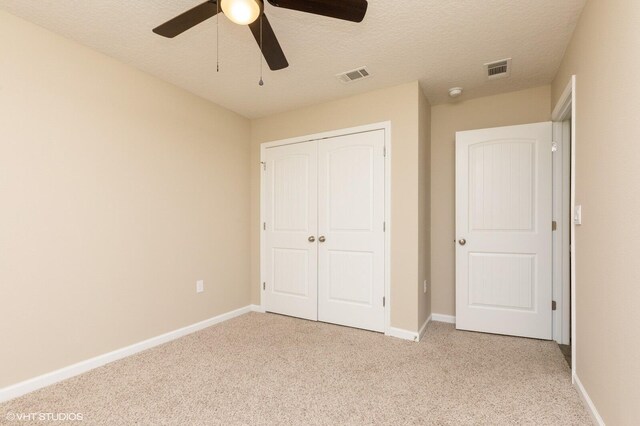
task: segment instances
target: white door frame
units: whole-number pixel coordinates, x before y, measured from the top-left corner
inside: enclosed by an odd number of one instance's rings
[[[265,288],[264,284],[266,276],[266,242],[264,226],[266,214],[266,191],[264,175],[264,169],[266,149],[274,147],[318,140],[341,136],[378,130],[384,130],[385,140],[385,203],[384,220],[386,225],[384,254],[385,264],[384,268],[385,302],[385,334],[390,335],[391,301],[390,283],[391,235],[392,229],[391,220],[391,121],[386,121],[372,124],[313,134],[269,142],[262,143],[260,159],[261,163],[260,202],[260,280],[259,284],[261,300],[260,304],[261,310],[265,312]]]
[[[554,238],[554,300],[561,300],[554,315],[553,338],[560,344],[569,344],[569,328],[572,353],[572,380],[575,384],[576,360],[576,268],[575,224],[570,219],[575,206],[575,174],[576,164],[575,160],[576,146],[576,76],[573,75],[553,110],[552,117],[554,124],[554,140],[558,145],[558,151],[561,155],[554,155],[554,218],[558,224],[558,230]],[[570,194],[568,202],[565,195],[568,182],[570,187]],[[572,230],[570,240],[566,237],[568,228]],[[571,118],[571,126],[566,122]],[[571,274],[567,273],[567,266]],[[570,274],[570,280],[567,279]]]

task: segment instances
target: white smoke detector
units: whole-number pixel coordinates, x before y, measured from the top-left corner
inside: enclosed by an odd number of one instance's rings
[[[463,91],[463,88],[461,87],[455,87],[450,89],[449,90],[449,96],[452,98],[456,98],[462,95]]]

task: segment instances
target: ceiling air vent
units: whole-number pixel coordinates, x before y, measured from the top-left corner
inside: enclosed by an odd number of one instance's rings
[[[490,63],[484,64],[487,71],[487,75],[489,80],[493,80],[498,79],[509,77],[511,74],[511,58],[506,59]]]
[[[359,68],[336,75],[339,80],[344,83],[348,83],[370,77],[370,74],[366,68],[366,67]]]

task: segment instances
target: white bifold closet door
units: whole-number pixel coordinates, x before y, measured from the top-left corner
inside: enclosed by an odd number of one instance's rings
[[[318,147],[319,156],[318,199],[318,223],[320,239],[325,239],[319,245],[319,268],[318,272],[319,292],[319,321],[334,323],[382,332],[384,328],[384,201],[384,131],[361,133],[320,141]]]
[[[266,311],[377,331],[384,331],[385,316],[384,301],[384,208],[385,204],[384,157],[384,131],[380,130],[270,148],[266,149],[265,222],[265,307]]]
[[[266,160],[266,253],[265,307],[268,311],[317,321],[317,265],[318,259],[317,230],[317,145],[314,141],[277,147],[268,149]]]

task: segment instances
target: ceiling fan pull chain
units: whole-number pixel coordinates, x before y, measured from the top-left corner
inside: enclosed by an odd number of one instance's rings
[[[220,5],[220,0],[216,0],[217,13],[216,14],[216,62],[217,72],[219,72],[219,20],[220,8],[219,3]]]
[[[263,65],[263,22],[262,13],[260,16],[260,78],[259,85],[262,86],[264,85],[263,78],[263,69],[262,71]]]

